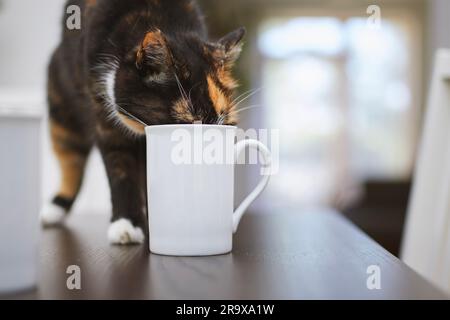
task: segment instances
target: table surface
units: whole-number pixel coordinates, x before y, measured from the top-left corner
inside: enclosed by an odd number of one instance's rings
[[[100,215],[70,216],[64,228],[43,230],[41,235],[38,290],[12,296],[12,298],[41,299],[432,299],[447,299],[445,295],[411,269],[372,240],[339,214],[327,211],[268,214],[246,214],[235,236],[233,252],[225,255],[206,257],[172,257],[150,254],[146,245],[122,247],[109,245],[106,238],[108,217]],[[66,283],[68,276],[66,270],[69,265],[78,265],[81,269],[81,290],[68,290]],[[380,269],[381,289],[368,290],[367,285],[367,268],[376,264]]]

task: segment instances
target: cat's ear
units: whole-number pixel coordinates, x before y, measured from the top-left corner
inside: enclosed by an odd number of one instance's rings
[[[136,56],[136,66],[138,70],[142,73],[146,75],[156,75],[166,71],[171,63],[171,57],[169,48],[167,44],[167,40],[161,31],[158,28],[157,30],[148,32],[144,37],[137,51]]]
[[[246,32],[246,28],[242,27],[234,31],[221,38],[218,42],[219,47],[222,55],[218,58],[224,59],[226,64],[233,64],[238,58],[241,52],[242,48],[242,40]]]

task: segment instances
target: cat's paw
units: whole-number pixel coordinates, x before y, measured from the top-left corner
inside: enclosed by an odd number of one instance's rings
[[[40,220],[41,224],[45,227],[56,226],[62,224],[62,223],[65,219],[67,215],[67,213],[64,209],[59,206],[52,203],[47,203],[41,208],[40,215]]]
[[[131,222],[127,219],[122,218],[118,220],[111,223],[108,230],[108,239],[111,244],[127,245],[128,244],[139,244],[143,243],[145,238],[142,229],[138,227],[133,226]]]

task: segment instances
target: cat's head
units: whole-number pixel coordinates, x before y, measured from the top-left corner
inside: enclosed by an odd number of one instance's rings
[[[237,85],[231,74],[231,70],[241,51],[241,41],[245,33],[245,29],[241,28],[230,33],[216,42],[206,42],[194,34],[184,33],[169,36],[158,30],[148,32],[137,47],[126,55],[125,59],[118,64],[113,85],[114,102],[117,108],[116,113],[123,124],[135,132],[144,133],[144,123],[148,125],[161,124],[189,124],[194,123],[235,125],[237,120],[234,110],[233,92]]]

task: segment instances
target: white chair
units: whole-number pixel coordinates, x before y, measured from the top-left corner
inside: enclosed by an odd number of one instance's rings
[[[421,143],[419,147],[405,230],[402,245],[401,259],[419,273],[445,291],[450,292],[450,49],[441,49],[436,52],[435,62],[425,116]]]

